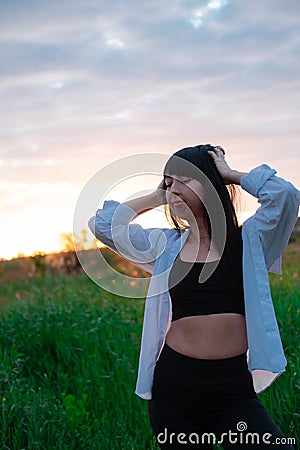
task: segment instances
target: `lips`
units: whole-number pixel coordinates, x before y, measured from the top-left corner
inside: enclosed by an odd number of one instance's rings
[[[186,203],[182,200],[176,200],[178,201],[172,202],[172,206],[180,206],[185,204]]]

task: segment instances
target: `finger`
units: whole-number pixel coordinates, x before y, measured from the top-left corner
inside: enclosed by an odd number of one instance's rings
[[[223,147],[219,146],[217,146],[214,148],[220,150],[223,154],[224,156],[225,154],[225,149],[224,151]]]
[[[208,151],[207,153],[211,156],[213,160],[216,160],[217,158],[217,154],[213,151]]]
[[[166,188],[165,180],[163,178],[158,186],[158,190],[159,189],[165,190]]]
[[[218,158],[224,159],[225,157],[224,153],[220,148],[216,148],[215,151],[216,154]]]
[[[223,148],[219,146],[215,146],[213,150],[209,151],[208,152],[212,158],[213,158],[215,162],[221,159],[222,160],[224,160],[225,156],[225,152]]]

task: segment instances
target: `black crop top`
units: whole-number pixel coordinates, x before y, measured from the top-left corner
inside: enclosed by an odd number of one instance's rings
[[[242,293],[239,297],[238,302],[234,300],[234,297],[226,268],[225,258],[222,258],[212,274],[205,282],[199,283],[199,275],[205,263],[200,261],[194,263],[182,261],[178,255],[169,274],[169,292],[171,297],[173,314],[172,315],[172,322],[184,317],[222,313],[234,313],[245,314],[244,305],[244,299]],[[191,266],[190,271],[183,277],[179,274],[186,273]],[[205,264],[211,264],[210,262]]]

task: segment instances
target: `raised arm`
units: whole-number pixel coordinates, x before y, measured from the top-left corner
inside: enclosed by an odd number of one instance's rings
[[[246,175],[246,173],[231,169],[225,159],[225,154],[223,149],[216,147],[215,146],[215,151],[210,151],[208,152],[214,161],[215,164],[224,181],[225,184],[236,184],[240,186],[242,177]]]
[[[248,173],[239,172],[231,169],[225,160],[224,153],[217,148],[216,153],[210,152],[215,163],[226,184],[240,184],[242,188],[252,195],[256,197],[261,205],[252,217],[245,221],[243,228],[249,229],[249,235],[258,235],[262,246],[267,267],[269,269],[280,256],[286,247],[298,216],[298,212],[300,199],[300,192],[289,182],[275,175],[276,171],[265,164],[253,169]]]
[[[268,270],[281,255],[288,244],[290,236],[292,232],[298,216],[300,197],[300,192],[289,182],[275,175],[276,171],[265,164],[251,170],[246,176],[241,179],[241,185],[244,190],[258,198],[260,205],[255,214],[244,223],[244,227],[248,228],[249,234],[258,233],[262,246]]]
[[[97,210],[95,215],[89,221],[89,227],[95,236],[99,240],[122,256],[141,267],[150,272],[152,271],[154,261],[158,254],[165,244],[165,237],[162,229],[156,228],[144,228],[140,225],[131,223],[135,217],[160,205],[164,202],[164,194],[162,181],[153,193],[127,201],[121,204],[113,200],[106,200],[102,208]]]
[[[136,212],[136,215],[140,215],[165,203],[165,187],[164,180],[162,180],[157,188],[154,192],[147,195],[132,199],[123,203],[125,205],[129,207]]]

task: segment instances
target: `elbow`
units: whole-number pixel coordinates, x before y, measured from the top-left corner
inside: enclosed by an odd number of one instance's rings
[[[298,211],[300,203],[300,191],[299,191],[289,182],[287,182],[284,190],[283,195],[285,195],[285,203],[288,208],[293,211],[298,215]]]
[[[88,221],[88,226],[92,233],[95,235],[95,216],[92,216]]]
[[[291,183],[279,178],[272,179],[272,186],[270,183],[270,188],[261,195],[261,202],[262,206],[261,211],[267,222],[270,227],[275,228],[280,222],[293,221],[294,217],[298,216],[300,193]]]
[[[300,192],[290,183],[286,183],[285,189],[282,190],[281,200],[282,204],[281,212],[279,222],[282,221],[285,225],[286,229],[290,230],[290,234],[297,220],[299,211],[300,196]]]
[[[93,235],[100,241],[104,243],[110,235],[107,231],[106,227],[100,222],[99,224],[99,221],[96,216],[92,216],[88,221],[88,226]]]
[[[279,179],[280,181],[277,186],[276,193],[276,197],[281,204],[286,208],[293,210],[294,209],[298,210],[300,202],[300,192],[295,188],[293,184],[289,182],[282,179]]]

